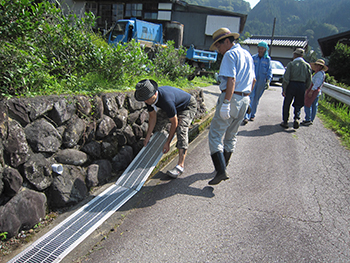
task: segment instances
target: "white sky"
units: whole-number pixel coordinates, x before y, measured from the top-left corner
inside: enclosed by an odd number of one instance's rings
[[[245,1],[250,3],[251,8],[253,9],[254,7],[260,0],[245,0]]]

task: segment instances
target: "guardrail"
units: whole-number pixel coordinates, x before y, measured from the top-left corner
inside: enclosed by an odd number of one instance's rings
[[[325,82],[322,88],[322,92],[333,98],[334,98],[343,103],[349,106],[350,106],[350,90],[345,89],[337,86],[326,83]]]

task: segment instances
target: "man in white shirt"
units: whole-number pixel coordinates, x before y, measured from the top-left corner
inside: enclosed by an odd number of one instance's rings
[[[249,52],[243,49],[239,44],[233,42],[239,37],[239,33],[231,33],[228,28],[221,28],[213,33],[213,43],[209,50],[218,50],[223,56],[219,71],[220,87],[221,92],[216,107],[216,111],[210,127],[209,136],[209,147],[213,163],[215,167],[216,173],[215,177],[208,184],[215,185],[219,183],[223,180],[229,179],[226,171],[226,167],[234,149],[237,140],[236,136],[240,125],[244,117],[250,102],[249,95],[256,81],[255,76],[253,60]]]

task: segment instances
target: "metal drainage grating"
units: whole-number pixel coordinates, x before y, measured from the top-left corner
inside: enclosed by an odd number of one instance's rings
[[[125,203],[140,190],[142,186],[162,156],[163,145],[167,138],[166,132],[157,132],[152,137],[148,145],[141,150],[116,183],[82,207],[61,223],[22,252],[8,262],[59,262],[71,251]]]

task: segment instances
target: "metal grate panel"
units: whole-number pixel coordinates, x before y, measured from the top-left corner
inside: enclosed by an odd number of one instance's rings
[[[141,150],[116,183],[82,207],[61,223],[26,249],[9,261],[10,263],[31,262],[59,262],[71,251],[77,246],[126,202],[139,191],[161,157],[163,146],[168,134],[164,132],[157,132],[152,137],[148,145]]]

